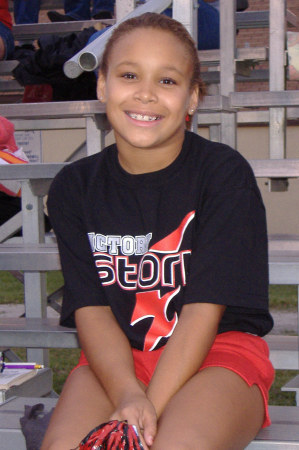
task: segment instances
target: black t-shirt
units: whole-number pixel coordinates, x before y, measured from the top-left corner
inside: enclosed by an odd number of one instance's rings
[[[67,166],[56,176],[49,193],[48,205],[51,221],[57,236],[65,282],[61,324],[74,327],[74,310],[85,306],[109,305],[133,347],[143,350],[153,350],[165,344],[172,333],[184,304],[199,302],[219,304],[227,306],[219,327],[219,333],[234,330],[252,333],[262,336],[271,330],[273,322],[268,310],[268,268],[266,223],[263,202],[250,166],[238,152],[222,144],[211,142],[187,131],[182,149],[174,162],[164,169],[151,173],[132,175],[123,170],[118,161],[116,144],[108,147],[100,153],[80,160]]]

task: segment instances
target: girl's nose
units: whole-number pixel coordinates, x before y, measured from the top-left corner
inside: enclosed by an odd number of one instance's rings
[[[136,90],[135,95],[135,99],[143,103],[155,102],[157,99],[157,95],[155,89],[155,88],[151,82],[141,82]]]

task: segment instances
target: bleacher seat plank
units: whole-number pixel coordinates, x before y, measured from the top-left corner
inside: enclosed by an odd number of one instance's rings
[[[236,60],[241,61],[254,60],[255,62],[268,60],[268,47],[249,47],[247,48],[236,48]],[[198,53],[201,65],[205,66],[220,65],[220,49],[213,49],[211,50],[200,50]]]
[[[270,351],[270,359],[275,369],[299,370],[298,355],[299,348],[298,343],[298,336],[282,335],[274,335],[268,334],[264,339],[268,344]]]
[[[18,396],[23,397],[41,397],[51,395],[53,383],[53,371],[49,368],[44,368],[38,370],[34,377],[30,378],[19,385],[15,385],[4,391],[0,392],[0,404],[10,398]]]
[[[271,426],[259,432],[255,440],[250,443],[245,450],[263,450],[267,449],[272,450],[291,450],[299,448],[299,408],[295,407],[274,406],[270,406],[270,414],[272,422]],[[24,406],[40,403],[44,403],[46,412],[50,411],[55,405],[58,399],[52,398],[41,398],[20,397],[10,399],[5,403],[0,406],[0,450],[5,450],[12,448],[17,448],[21,450],[25,450],[26,447],[24,437],[21,431],[20,423],[20,419],[24,414]]]
[[[239,30],[243,28],[247,29],[254,28],[265,28],[269,27],[269,9],[264,11],[250,11],[236,12],[236,25]],[[286,17],[288,25],[295,27],[297,27],[297,23],[298,23],[296,15],[287,9],[286,13]]]
[[[6,347],[35,348],[43,348],[47,349],[54,348],[78,348],[79,344],[78,345],[77,333],[75,329],[60,326],[57,319],[51,318],[39,319],[41,318],[25,318],[0,318],[0,338],[1,346]]]
[[[44,179],[52,179],[66,163],[35,163],[37,164],[15,165],[6,165],[0,166],[0,179]],[[251,159],[247,161],[251,166],[256,177],[283,178],[299,177],[299,158],[297,159]],[[97,101],[90,101],[92,105],[81,105],[82,102],[71,102],[74,104],[79,103],[71,108],[66,106],[66,110],[70,115],[79,113],[75,110],[86,107],[85,114],[103,111],[103,108],[98,109],[96,105]],[[28,110],[40,106],[40,104],[32,104],[28,105],[5,105],[8,107],[7,116],[18,115],[22,110],[22,106],[27,106]],[[52,115],[56,113],[59,114],[59,109],[63,109],[67,102],[57,102],[56,105],[61,105],[51,111],[46,114],[47,106],[42,110],[38,108],[32,114],[34,115],[39,113]],[[1,114],[1,104],[0,106],[0,116]]]
[[[5,75],[10,75],[12,71],[16,68],[19,63],[19,61],[17,60],[3,60],[5,61],[0,61],[0,75],[4,76]]]
[[[292,391],[298,393],[299,391],[299,375],[296,376],[284,385],[281,389],[283,391]]]
[[[288,90],[286,91],[263,91],[262,96],[260,92],[233,92],[229,94],[230,104],[231,108],[241,108],[250,107],[254,108],[263,107],[265,108],[270,107],[299,107],[299,90]]]
[[[269,247],[272,251],[281,250],[287,250],[285,251],[294,250],[299,250],[299,235],[293,234],[270,234],[269,237]],[[298,170],[299,168],[299,163],[298,165]]]
[[[253,442],[246,447],[246,450],[263,450],[267,449],[272,450],[278,449],[285,450],[299,449],[299,408],[290,406],[270,406],[269,410],[272,423],[271,426],[261,430]]]
[[[270,284],[299,284],[299,254],[295,255],[286,255],[286,251],[283,256],[283,252],[272,252],[276,254],[269,254],[269,280]]]
[[[60,117],[64,118],[69,117],[75,117],[90,116],[94,114],[101,114],[105,113],[105,106],[97,100],[87,100],[85,101],[72,101],[33,103],[27,104],[25,103],[0,105],[0,115],[2,115],[9,119],[20,118],[25,118],[29,119],[34,118],[39,119],[43,118]]]
[[[58,251],[57,245],[53,244],[26,245],[10,244],[5,244],[5,243],[0,246],[0,270],[6,270],[45,271],[60,270],[60,264]]]
[[[24,180],[31,179],[29,180],[44,179],[53,179],[58,172],[63,168],[66,163],[53,163],[47,164],[41,163],[29,164],[31,163],[19,165],[15,164],[9,165],[0,165],[0,180],[10,180],[8,179]]]
[[[14,80],[8,80],[4,81],[0,80],[0,92],[4,92],[5,93],[10,92],[14,92],[14,94],[17,90],[19,93],[24,91],[24,87],[19,84],[18,81]]]
[[[266,160],[252,159],[248,161],[252,168],[256,177],[259,178],[263,177],[268,178],[284,178],[299,177],[299,159],[270,159]]]
[[[34,40],[38,38],[43,35],[50,34],[61,35],[61,36],[72,33],[77,33],[81,31],[85,28],[93,27],[97,30],[103,29],[103,26],[113,25],[116,21],[114,19],[110,19],[100,20],[90,19],[92,20],[87,20],[64,22],[56,22],[29,24],[23,24],[13,25],[12,32],[14,36],[15,40]]]

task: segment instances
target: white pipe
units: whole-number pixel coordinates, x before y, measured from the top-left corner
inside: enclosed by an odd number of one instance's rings
[[[84,71],[93,71],[98,67],[107,41],[116,27],[122,22],[126,20],[143,14],[147,12],[153,12],[160,13],[166,9],[172,2],[171,0],[149,0],[144,4],[139,6],[114,25],[109,28],[101,35],[96,39],[81,50],[64,64],[63,69],[66,76],[70,78],[77,78]]]

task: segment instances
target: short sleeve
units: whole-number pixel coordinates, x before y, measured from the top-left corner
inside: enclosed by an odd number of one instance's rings
[[[236,183],[230,179],[229,183],[218,184],[218,189],[209,191],[197,212],[197,220],[193,240],[194,244],[189,268],[185,293],[185,303],[204,302],[244,308],[268,309],[268,261],[267,238],[265,210],[261,196],[250,168],[246,169],[246,162],[245,167],[245,181],[239,181],[240,173],[236,177]],[[244,174],[244,163],[242,170]]]
[[[75,327],[74,314],[75,310],[84,306],[88,306],[107,305],[102,286],[99,279],[92,255],[88,237],[88,231],[84,222],[85,216],[81,191],[83,190],[80,185],[67,166],[57,175],[52,184],[49,193],[47,205],[51,223],[56,234],[65,284],[61,316],[61,324],[65,326]]]

